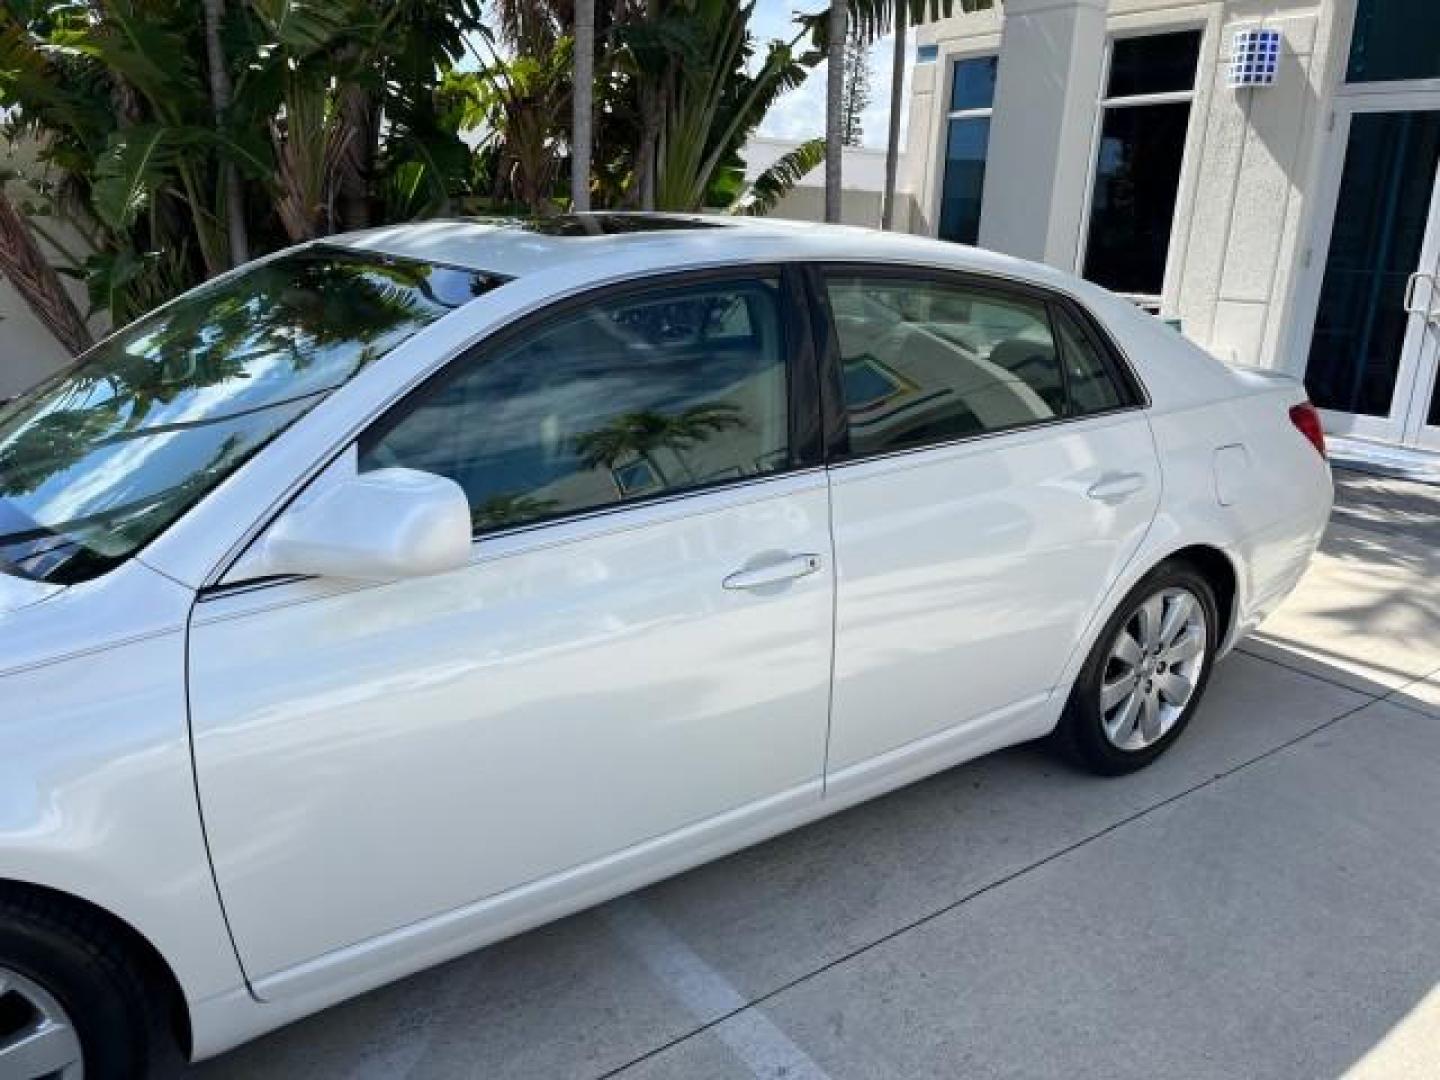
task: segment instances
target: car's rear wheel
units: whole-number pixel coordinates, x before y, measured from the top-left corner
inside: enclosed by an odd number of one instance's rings
[[[1219,637],[1215,593],[1203,575],[1189,563],[1174,561],[1160,565],[1133,588],[1105,626],[1074,685],[1056,734],[1060,743],[1078,763],[1098,773],[1118,776],[1149,764],[1177,740],[1203,696]]]
[[[0,1076],[7,1080],[133,1080],[164,1075],[177,1070],[181,1059],[168,1025],[168,995],[147,976],[111,928],[82,907],[39,894],[0,896]]]

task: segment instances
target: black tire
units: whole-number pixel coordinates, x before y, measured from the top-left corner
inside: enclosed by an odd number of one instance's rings
[[[139,957],[133,955],[124,936],[86,907],[49,894],[7,888],[0,892],[0,969],[7,969],[40,988],[61,1007],[79,1037],[85,1080],[153,1080],[177,1075],[183,1063],[170,1021],[175,1003],[160,981],[148,976]],[[0,1001],[0,1048],[27,1021],[25,996],[15,992]]]
[[[1173,560],[1160,564],[1133,587],[1108,620],[1074,683],[1053,740],[1075,764],[1098,775],[1115,776],[1132,772],[1152,763],[1180,737],[1203,698],[1219,643],[1218,636],[1220,628],[1214,591],[1204,576],[1189,561]],[[1113,648],[1145,600],[1166,589],[1185,589],[1198,601],[1204,613],[1205,637],[1203,660],[1190,697],[1168,730],[1156,741],[1140,749],[1123,749],[1106,734],[1100,702],[1101,689]]]

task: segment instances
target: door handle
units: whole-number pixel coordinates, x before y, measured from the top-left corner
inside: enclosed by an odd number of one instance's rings
[[[1143,489],[1146,484],[1146,477],[1139,473],[1105,473],[1087,489],[1086,494],[1090,498],[1108,505],[1117,505]]]
[[[1415,271],[1407,279],[1402,305],[1404,312],[1409,315],[1424,314],[1428,320],[1433,319],[1437,281],[1435,275],[1420,271]],[[1415,299],[1416,287],[1422,279],[1429,279],[1430,292],[1426,307],[1422,308],[1415,305]]]
[[[758,567],[737,571],[724,578],[722,585],[727,590],[750,590],[778,584],[804,577],[816,572],[822,567],[822,558],[817,554],[801,554]]]

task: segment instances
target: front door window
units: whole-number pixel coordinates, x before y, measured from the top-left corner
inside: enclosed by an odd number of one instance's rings
[[[361,469],[402,465],[450,477],[466,490],[477,534],[603,508],[614,504],[771,473],[789,466],[786,356],[778,279],[750,278],[662,289],[588,304],[508,344],[484,349],[446,374],[361,440]]]

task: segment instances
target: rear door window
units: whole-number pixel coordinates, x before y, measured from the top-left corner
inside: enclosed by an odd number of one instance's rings
[[[1046,304],[1030,297],[956,283],[891,276],[864,277],[839,274],[827,277],[826,285],[839,346],[844,403],[849,423],[851,453],[860,457],[1051,421],[1067,414],[1066,390]]]

